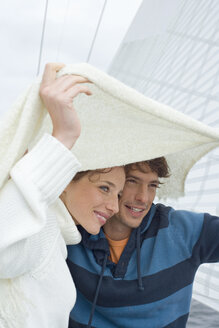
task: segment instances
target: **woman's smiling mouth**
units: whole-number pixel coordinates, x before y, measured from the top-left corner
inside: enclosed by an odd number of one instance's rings
[[[96,211],[94,211],[95,215],[101,224],[102,225],[104,225],[109,217],[110,216],[102,212]]]

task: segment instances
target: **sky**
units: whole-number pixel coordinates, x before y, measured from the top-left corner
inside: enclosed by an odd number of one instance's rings
[[[46,20],[41,59],[40,64],[40,74],[46,62],[57,61],[67,63],[86,62],[103,8],[105,7],[89,63],[105,71],[107,70],[123,39],[142,1],[143,0],[108,0],[104,6],[106,0],[52,0],[48,0]],[[0,3],[0,34],[1,50],[0,71],[1,69],[0,82],[1,97],[0,106],[0,117],[6,113],[16,99],[26,88],[37,75],[40,53],[40,45],[42,38],[42,34],[45,10],[47,4],[46,0],[7,0]]]

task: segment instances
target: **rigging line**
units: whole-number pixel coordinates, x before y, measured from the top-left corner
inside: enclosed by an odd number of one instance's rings
[[[64,18],[63,19],[61,31],[59,35],[58,45],[57,47],[56,58],[57,63],[58,61],[58,57],[59,59],[61,45],[63,41],[64,29],[66,24],[68,11],[69,11],[69,6],[70,0],[68,0],[66,5],[65,8]]]
[[[102,19],[104,12],[107,2],[107,0],[105,0],[104,3],[99,19],[96,29],[92,42],[87,58],[86,62],[89,62],[93,49],[96,39],[99,29]]]
[[[48,5],[48,1],[50,0],[46,0],[46,3],[44,13],[43,25],[41,37],[40,46],[39,56],[38,63],[37,72],[37,76],[39,75],[41,63],[42,53],[43,46],[44,40],[45,31],[46,21],[47,15]]]

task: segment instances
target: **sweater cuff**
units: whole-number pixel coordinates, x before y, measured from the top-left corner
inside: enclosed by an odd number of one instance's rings
[[[54,202],[60,195],[73,178],[80,168],[81,165],[71,151],[70,151],[60,142],[55,138],[48,134],[45,134],[31,151],[18,162],[11,171],[11,175],[15,182],[22,185],[22,178],[26,181],[32,182],[40,192],[41,196],[48,205]]]

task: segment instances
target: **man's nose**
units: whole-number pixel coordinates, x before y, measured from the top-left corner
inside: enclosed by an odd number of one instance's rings
[[[138,191],[135,198],[136,200],[144,204],[147,204],[148,203],[149,195],[147,188],[143,187],[145,188],[140,187]]]

